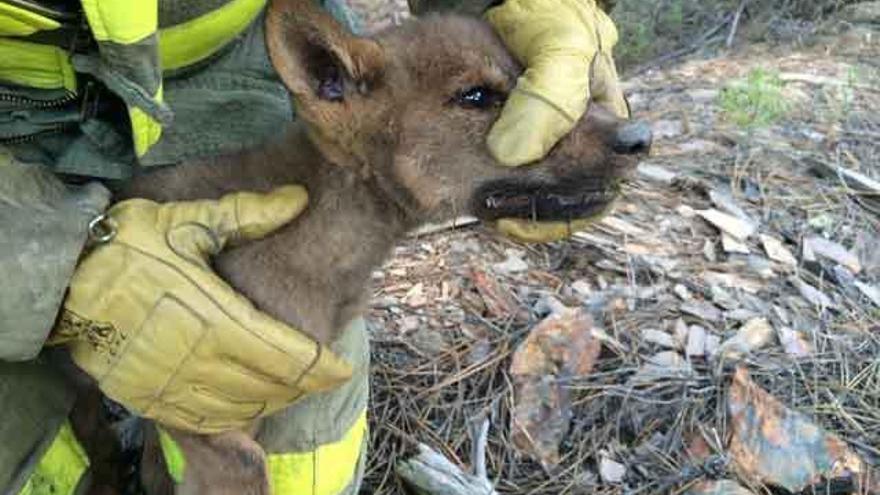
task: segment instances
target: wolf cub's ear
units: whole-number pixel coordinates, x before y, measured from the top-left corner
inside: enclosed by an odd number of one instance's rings
[[[322,106],[327,103],[335,103],[347,100],[356,92],[361,94],[369,92],[370,87],[381,79],[385,65],[384,51],[375,41],[358,37],[350,33],[312,0],[272,0],[266,17],[266,39],[271,61],[285,84],[295,97],[299,107]]]

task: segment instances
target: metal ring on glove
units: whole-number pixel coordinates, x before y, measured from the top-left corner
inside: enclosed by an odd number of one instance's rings
[[[88,229],[89,241],[93,243],[102,244],[109,242],[116,236],[117,232],[115,224],[110,217],[105,214],[100,214],[89,222]]]

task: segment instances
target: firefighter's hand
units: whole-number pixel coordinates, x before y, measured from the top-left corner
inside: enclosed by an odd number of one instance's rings
[[[613,22],[592,0],[506,0],[503,4],[488,10],[486,16],[511,51],[526,68],[488,138],[489,148],[498,161],[509,166],[523,165],[541,159],[564,136],[569,133],[585,112],[590,101],[603,104],[623,118],[629,118],[629,111],[620,86],[612,54],[619,35]]]
[[[349,365],[307,336],[259,311],[213,272],[208,259],[228,245],[261,238],[298,216],[308,202],[305,189],[289,185],[266,195],[236,192],[219,200],[160,204],[138,199],[121,202],[108,211],[108,223],[116,230],[112,239],[90,251],[78,267],[51,342],[68,344],[74,361],[96,380],[104,393],[136,413],[173,427],[200,433],[212,433],[243,427],[256,418],[281,409],[306,394],[333,388],[350,378]]]

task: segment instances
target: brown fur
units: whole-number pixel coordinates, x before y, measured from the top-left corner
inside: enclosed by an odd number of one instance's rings
[[[353,37],[308,0],[274,1],[267,22],[267,39],[276,68],[295,97],[299,120],[278,138],[259,149],[158,171],[135,179],[121,197],[143,197],[161,201],[215,198],[238,190],[267,191],[284,184],[304,184],[310,193],[309,207],[299,218],[264,240],[233,247],[214,258],[216,272],[263,310],[325,343],[333,341],[350,320],[363,314],[371,271],[381,264],[395,243],[417,225],[480,210],[478,191],[498,181],[533,189],[535,185],[582,184],[608,189],[632,168],[634,157],[614,153],[611,147],[621,122],[597,105],[542,162],[519,168],[506,168],[496,163],[485,145],[486,135],[502,109],[500,104],[484,109],[464,108],[456,102],[461,92],[479,85],[505,94],[513,88],[521,69],[490,29],[479,20],[456,17],[433,17],[408,23],[371,39]],[[188,459],[188,481],[178,492],[207,494],[267,493],[263,453],[249,435],[233,433],[216,437],[175,434]],[[343,99],[336,102],[322,97],[322,87],[336,71],[341,75]],[[158,456],[154,450],[145,456],[155,462]]]

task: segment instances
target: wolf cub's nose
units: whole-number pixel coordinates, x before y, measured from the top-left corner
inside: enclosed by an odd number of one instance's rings
[[[617,131],[612,147],[615,152],[621,154],[634,154],[647,153],[651,148],[653,137],[651,128],[646,122],[640,121],[636,121],[622,125]]]

